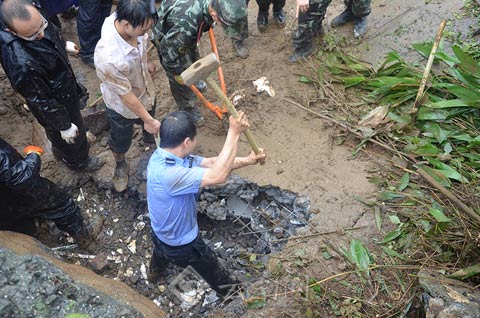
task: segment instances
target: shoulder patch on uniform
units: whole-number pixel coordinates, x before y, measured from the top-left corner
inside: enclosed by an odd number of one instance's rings
[[[165,160],[166,164],[173,165],[176,163],[175,159],[171,158],[166,158]]]

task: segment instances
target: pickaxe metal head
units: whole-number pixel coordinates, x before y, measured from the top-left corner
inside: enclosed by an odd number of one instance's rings
[[[190,86],[194,84],[200,80],[204,80],[206,78],[215,70],[219,67],[220,63],[217,57],[214,53],[212,53],[198,60],[189,67],[184,71],[179,76],[181,80],[185,86]]]

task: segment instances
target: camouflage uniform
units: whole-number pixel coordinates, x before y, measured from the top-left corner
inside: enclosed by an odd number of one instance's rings
[[[305,51],[311,48],[314,36],[321,32],[322,22],[325,16],[327,8],[332,0],[309,0],[309,9],[304,13],[300,12],[298,19],[298,27],[293,38],[293,45],[296,50],[301,50]],[[354,16],[359,17],[363,17],[369,15],[371,11],[370,4],[372,0],[344,0],[347,9],[351,10]]]
[[[214,21],[210,15],[209,10],[210,0],[163,0],[158,11],[159,21],[153,28],[153,41],[157,48],[161,63],[168,77],[171,91],[177,106],[181,110],[193,111],[194,107],[194,95],[190,88],[180,84],[176,81],[175,76],[180,74],[199,58],[197,44],[203,32],[207,32],[211,28]],[[234,0],[227,2],[224,0],[225,5],[234,5],[238,7],[239,15],[243,15],[243,19],[237,19],[237,22],[228,27],[224,27],[225,33],[232,39],[240,39],[244,36],[245,28],[242,24],[243,20],[246,20],[246,7],[239,6]]]

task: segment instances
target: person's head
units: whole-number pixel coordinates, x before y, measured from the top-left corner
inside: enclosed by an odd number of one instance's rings
[[[152,8],[150,0],[120,0],[116,10],[116,19],[121,29],[121,33],[127,35],[128,37],[135,38],[139,36],[143,36],[153,25],[155,21],[152,15]]]
[[[209,12],[212,18],[216,23],[221,24],[224,29],[226,34],[230,36],[238,33],[239,31],[235,29],[239,22],[247,17],[247,8],[245,0],[210,0],[209,8]]]
[[[31,1],[23,0],[5,0],[1,3],[0,10],[0,17],[7,30],[18,37],[28,41],[41,40],[44,36],[44,32],[48,25],[48,20],[40,14]]]
[[[183,111],[177,111],[169,114],[162,120],[160,128],[160,147],[172,149],[181,146],[185,146],[186,155],[192,153],[196,145],[196,129],[192,115],[190,113]]]

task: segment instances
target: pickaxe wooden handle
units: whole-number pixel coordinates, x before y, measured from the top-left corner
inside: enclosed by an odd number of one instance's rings
[[[226,96],[218,85],[212,78],[208,77],[205,80],[207,83],[213,90],[217,96],[227,108],[229,112],[234,118],[238,118],[238,113],[235,107],[231,101]],[[251,147],[255,154],[260,154],[260,151],[249,129],[247,129],[244,133]]]

